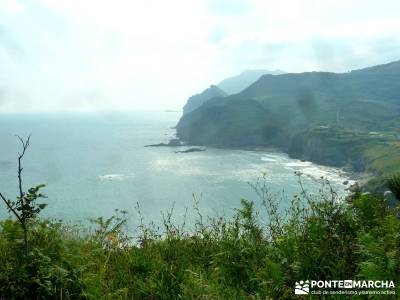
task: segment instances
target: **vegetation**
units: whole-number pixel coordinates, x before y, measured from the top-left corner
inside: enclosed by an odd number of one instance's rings
[[[400,126],[399,110],[400,80],[400,61],[341,74],[322,72],[310,72],[297,74],[265,75],[240,93],[222,98],[211,99],[198,108],[182,117],[177,126],[177,134],[180,139],[191,144],[230,147],[270,146],[277,147],[295,157],[316,162],[322,164],[348,168],[357,171],[365,171],[378,175],[390,176],[399,170],[400,162],[400,144],[398,130]]]
[[[308,130],[304,133],[293,138],[293,140],[288,152],[293,156],[323,164],[333,165],[341,167],[350,167],[354,171],[366,171],[378,175],[384,175],[388,176],[397,172],[400,165],[400,142],[395,134],[388,132],[360,132],[335,126],[319,126]]]
[[[24,247],[26,257],[29,253],[29,238],[28,240],[29,225],[30,221],[36,217],[40,212],[40,211],[46,207],[46,204],[39,204],[35,202],[39,198],[45,198],[45,196],[39,192],[41,188],[45,187],[45,185],[39,185],[35,187],[29,189],[27,193],[24,191],[22,183],[22,174],[23,170],[22,165],[22,160],[29,146],[30,142],[30,136],[25,140],[18,136],[22,146],[22,151],[18,155],[18,182],[19,194],[17,197],[16,201],[9,200],[0,192],[0,197],[6,205],[9,212],[13,214],[22,228],[23,232]]]
[[[388,185],[391,191],[396,197],[398,199],[400,199],[400,174],[398,173],[396,174],[391,176],[388,180]]]
[[[265,181],[261,180],[254,187],[260,197],[263,210],[256,210],[253,202],[242,199],[242,206],[230,221],[222,217],[204,219],[196,204],[193,211],[199,215],[193,227],[171,223],[171,214],[165,215],[163,228],[141,224],[133,237],[127,237],[131,233],[125,228],[126,212],[118,212],[113,218],[92,220],[93,226],[89,229],[76,226],[68,226],[58,221],[34,219],[30,221],[30,236],[31,250],[28,256],[24,255],[23,238],[24,232],[18,221],[5,220],[0,223],[0,296],[7,299],[293,299],[295,282],[307,279],[321,280],[338,279],[392,280],[400,283],[400,230],[399,207],[389,209],[384,199],[378,196],[356,193],[346,202],[341,201],[325,181],[319,194],[313,196],[303,190],[291,200],[291,204],[286,211],[280,213],[278,209],[280,198],[270,194]],[[395,293],[400,293],[398,284]],[[375,299],[381,299],[382,295],[377,295]]]

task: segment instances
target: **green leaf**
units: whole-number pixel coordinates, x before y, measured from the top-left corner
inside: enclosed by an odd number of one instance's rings
[[[41,210],[42,210],[48,205],[44,203],[41,204],[38,204],[38,206],[40,209]]]

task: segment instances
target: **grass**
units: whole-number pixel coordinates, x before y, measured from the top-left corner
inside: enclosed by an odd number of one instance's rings
[[[390,140],[388,141],[384,141],[379,143],[375,143],[368,145],[362,153],[369,162],[369,170],[376,173],[388,175],[393,174],[399,171],[400,161],[400,141],[394,141]]]
[[[315,139],[319,141],[320,148],[323,149],[322,154],[322,163],[329,157],[328,153],[333,153],[332,161],[340,166],[346,163],[353,167],[355,170],[368,172],[380,176],[387,176],[399,172],[400,160],[400,142],[397,136],[391,132],[359,132],[338,127],[326,126],[320,126],[312,129],[305,137],[303,141],[305,143],[311,139]]]
[[[400,281],[400,224],[398,208],[388,209],[384,199],[378,196],[356,194],[347,202],[340,201],[327,184],[322,187],[319,195],[311,196],[303,190],[291,200],[291,204],[284,214],[280,214],[277,208],[281,199],[270,195],[268,187],[262,180],[255,185],[264,210],[256,210],[252,201],[242,200],[242,206],[232,219],[203,217],[196,206],[193,210],[199,215],[193,227],[172,224],[169,213],[164,219],[164,225],[159,231],[153,226],[142,224],[133,238],[125,228],[126,212],[118,212],[113,218],[92,220],[94,227],[89,229],[48,220],[35,220],[31,225],[31,252],[27,258],[23,254],[22,229],[14,220],[5,220],[0,223],[0,295],[7,299],[295,299],[294,288],[296,281],[305,280],[376,279]],[[388,299],[397,299],[389,294]]]

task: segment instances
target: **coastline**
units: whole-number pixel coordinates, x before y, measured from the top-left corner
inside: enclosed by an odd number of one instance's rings
[[[354,170],[351,165],[342,167],[336,165],[330,164],[322,164],[318,162],[310,160],[300,158],[283,149],[279,147],[273,146],[234,146],[212,145],[205,145],[193,144],[183,141],[179,139],[181,143],[180,147],[204,147],[214,149],[234,150],[249,151],[259,152],[260,154],[263,152],[282,154],[286,155],[289,159],[296,160],[299,164],[303,164],[303,167],[310,166],[314,166],[320,168],[328,173],[331,173],[341,178],[342,182],[340,183],[347,187],[344,189],[349,192],[350,192],[352,186],[357,184],[361,187],[365,185],[368,181],[374,178],[374,174],[369,172],[362,172]],[[306,173],[304,175],[314,180],[318,180],[321,179],[319,175]],[[344,182],[348,182],[347,184],[343,184]],[[339,182],[337,179],[334,181]],[[329,182],[329,178],[327,178]]]

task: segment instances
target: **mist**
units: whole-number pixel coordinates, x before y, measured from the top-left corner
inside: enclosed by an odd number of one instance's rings
[[[249,69],[281,69],[287,72],[320,71],[345,72],[349,70],[399,59],[398,50],[400,43],[400,22],[396,13],[400,8],[399,1],[374,1],[367,6],[361,1],[324,1],[324,6],[315,1],[282,1],[278,4],[261,0],[227,1],[133,1],[102,1],[0,0],[0,61],[2,68],[0,76],[0,112],[111,111],[180,110],[189,96],[228,77]]]

